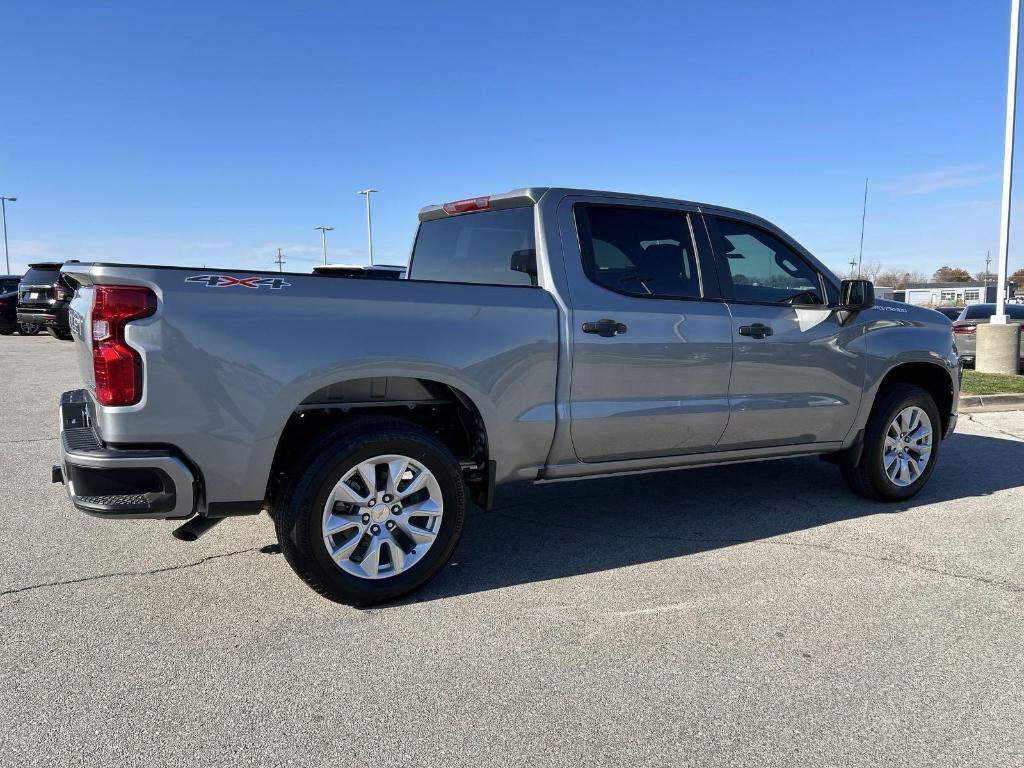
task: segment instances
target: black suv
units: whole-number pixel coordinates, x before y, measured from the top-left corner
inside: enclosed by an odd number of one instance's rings
[[[0,335],[9,335],[18,329],[16,313],[17,297],[17,290],[21,277],[14,275],[0,275]]]
[[[30,265],[28,271],[21,279],[17,309],[17,323],[22,324],[34,324],[41,327],[45,327],[52,336],[65,340],[72,340],[68,318],[68,308],[73,295],[73,289],[65,282],[60,273],[63,263],[40,263]]]

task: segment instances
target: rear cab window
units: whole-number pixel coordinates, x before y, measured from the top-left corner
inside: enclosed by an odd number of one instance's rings
[[[521,286],[537,286],[536,244],[533,206],[460,214],[421,222],[419,227],[410,264],[409,279],[413,280]]]

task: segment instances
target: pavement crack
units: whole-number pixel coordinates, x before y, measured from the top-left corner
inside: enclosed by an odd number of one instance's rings
[[[50,441],[54,441],[58,439],[57,437],[43,437],[41,438],[31,438],[7,440],[0,441],[0,445],[7,444],[17,444]]]
[[[142,577],[191,568],[216,560],[260,551],[263,547],[253,547],[245,549],[220,553],[207,556],[193,562],[140,571],[121,571],[99,574],[72,579],[46,582],[0,591],[0,597],[23,593],[45,588],[78,584],[119,577]]]
[[[749,544],[765,546],[783,546],[795,548],[805,548],[848,557],[865,559],[881,563],[900,566],[908,569],[961,580],[967,580],[1015,594],[1024,594],[1024,585],[980,575],[949,570],[914,563],[894,557],[870,554],[811,542],[791,541],[769,538],[725,538],[678,536],[659,534],[640,535],[625,533],[615,533],[615,539],[660,540],[694,544],[725,545]],[[549,526],[577,532],[587,532],[596,533],[595,529],[548,521],[539,521],[498,511],[499,515],[521,522],[544,526]]]
[[[1016,440],[1024,441],[1024,437],[1000,428],[985,423],[974,418],[973,414],[969,413],[965,413],[967,420],[980,427],[1012,438]]]

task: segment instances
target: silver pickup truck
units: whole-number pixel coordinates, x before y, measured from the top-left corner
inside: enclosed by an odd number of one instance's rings
[[[469,498],[487,508],[502,485],[818,454],[837,465],[854,491],[878,500],[904,500],[920,490],[936,467],[942,441],[955,427],[960,368],[949,320],[930,310],[875,299],[870,282],[839,279],[776,226],[741,211],[669,199],[573,189],[529,188],[423,208],[406,279],[296,274],[97,263],[67,265],[63,274],[76,288],[69,319],[86,388],[62,395],[60,457],[52,472],[78,509],[97,517],[182,519],[175,535],[188,541],[227,517],[270,512],[289,565],[312,587],[337,602],[366,605],[393,599],[425,583],[445,565],[459,539]]]

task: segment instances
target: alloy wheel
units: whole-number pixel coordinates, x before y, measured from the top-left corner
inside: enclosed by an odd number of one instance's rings
[[[443,498],[438,480],[425,465],[407,456],[391,454],[378,456],[362,461],[345,473],[329,494],[323,511],[322,534],[328,553],[339,568],[354,576],[365,579],[382,579],[395,576],[407,570],[420,561],[436,540],[443,518]]]
[[[911,485],[921,477],[931,458],[933,433],[930,418],[924,410],[917,406],[910,406],[901,410],[895,417],[887,429],[882,456],[883,467],[890,481],[901,488]]]

